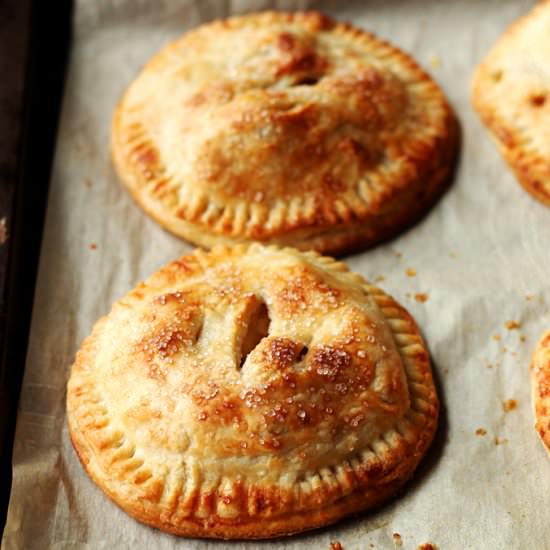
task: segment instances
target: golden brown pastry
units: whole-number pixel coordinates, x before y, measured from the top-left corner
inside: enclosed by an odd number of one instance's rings
[[[99,321],[77,355],[68,386],[68,420],[72,442],[88,474],[119,505],[138,520],[172,533],[196,537],[261,538],[285,535],[321,526],[375,505],[391,497],[411,475],[430,444],[437,424],[438,404],[425,345],[411,316],[394,300],[337,261],[316,254],[254,244],[196,252],[166,266],[115,304],[110,314]]]
[[[546,450],[550,453],[550,331],[547,331],[540,340],[533,355],[531,366],[532,388],[532,393],[533,407],[536,421],[535,428]]]
[[[113,118],[112,153],[119,176],[139,204],[164,227],[183,238],[205,247],[255,240],[333,253],[370,245],[391,236],[418,218],[436,198],[449,176],[457,145],[456,121],[441,90],[409,56],[371,34],[315,13],[267,13],[232,18],[204,25],[168,45],[150,61],[125,94]]]
[[[497,142],[502,154],[525,189],[542,202],[550,206],[550,1],[545,1],[535,7],[531,13],[514,23],[502,36],[485,59],[478,67],[474,75],[472,97],[474,106]]]

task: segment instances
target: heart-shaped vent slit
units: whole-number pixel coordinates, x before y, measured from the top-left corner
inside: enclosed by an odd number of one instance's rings
[[[315,76],[305,76],[295,82],[293,86],[311,86],[316,84],[319,82],[320,78]]]
[[[267,307],[263,301],[256,299],[254,306],[249,315],[245,333],[242,338],[241,349],[239,365],[241,369],[249,354],[255,349],[262,339],[268,336],[269,330],[270,320]]]

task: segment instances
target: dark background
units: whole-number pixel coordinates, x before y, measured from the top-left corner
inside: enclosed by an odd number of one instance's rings
[[[26,353],[50,173],[70,40],[70,29],[72,6],[71,0],[56,0],[52,2],[37,0],[0,0],[0,538],[4,527],[11,485],[11,459],[17,407],[24,369]]]

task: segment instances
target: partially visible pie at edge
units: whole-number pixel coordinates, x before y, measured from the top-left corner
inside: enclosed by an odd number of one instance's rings
[[[166,229],[200,246],[258,241],[335,254],[372,245],[394,235],[420,217],[438,197],[449,178],[457,149],[457,122],[442,91],[411,57],[372,34],[314,12],[296,13],[265,12],[205,24],[166,46],[149,61],[122,98],[113,120],[112,153],[117,172],[140,206]]]
[[[491,132],[505,160],[513,170],[519,182],[532,195],[550,207],[550,0],[538,3],[531,12],[517,21],[502,35],[489,53],[476,69],[473,80],[472,101],[482,120]]]
[[[217,538],[263,538],[290,534],[325,525],[388,500],[408,480],[429,446],[436,428],[439,406],[426,348],[412,317],[388,295],[332,259],[314,253],[254,245],[194,252],[164,267],[113,305],[111,313],[99,320],[77,354],[68,385],[67,406],[70,437],[85,469],[102,490],[131,516],[154,527],[180,535]]]
[[[550,452],[550,330],[543,334],[538,343],[534,352],[531,364],[532,394],[533,407],[535,419],[535,428],[547,452]]]

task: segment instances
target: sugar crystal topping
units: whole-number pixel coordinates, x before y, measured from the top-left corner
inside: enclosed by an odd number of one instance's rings
[[[316,441],[315,452],[329,453],[329,446],[349,450],[352,440],[372,436],[372,425],[382,426],[390,406],[396,414],[408,406],[402,361],[384,317],[374,301],[357,282],[345,285],[340,278],[329,274],[319,265],[300,256],[280,258],[281,252],[271,251],[202,265],[197,276],[187,265],[181,278],[175,276],[166,289],[159,285],[152,298],[142,299],[136,304],[141,314],[124,333],[129,342],[129,354],[118,353],[108,361],[117,375],[102,384],[102,391],[122,409],[129,408],[139,397],[162,392],[173,405],[178,417],[161,407],[157,423],[165,430],[184,429],[191,443],[187,452],[203,454],[210,449],[214,456],[222,449],[224,456],[258,456],[270,452],[286,452],[299,446],[306,457],[315,451],[308,442]],[[207,433],[193,428],[194,424],[208,426]],[[139,385],[131,386],[134,379],[140,379]],[[274,269],[264,269],[264,265],[275,265]],[[143,433],[136,431],[138,440]]]

